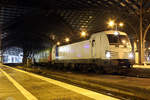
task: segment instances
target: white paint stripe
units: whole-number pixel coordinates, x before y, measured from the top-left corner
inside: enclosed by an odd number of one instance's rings
[[[25,89],[11,77],[4,71],[0,68],[1,72],[8,78],[10,82],[12,82],[15,87],[28,99],[26,100],[38,100],[38,99]]]
[[[35,74],[21,70],[10,67],[5,65],[5,66],[15,70],[18,71],[25,73],[29,75],[40,79],[46,81],[50,83],[64,88],[75,92],[83,95],[94,99],[97,100],[119,100],[119,99],[105,95],[92,91],[85,89],[75,86],[62,82],[48,78]]]

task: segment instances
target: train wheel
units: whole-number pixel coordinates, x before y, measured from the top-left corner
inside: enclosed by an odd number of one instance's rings
[[[88,71],[88,67],[84,64],[82,64],[82,72],[87,73]]]
[[[94,72],[93,65],[92,64],[88,64],[87,66],[88,68],[88,72],[93,73]]]
[[[93,65],[92,66],[93,72],[97,73],[95,74],[99,74],[103,73],[103,69],[102,66],[97,66],[99,65],[95,64]]]
[[[99,72],[98,66],[96,65],[91,65],[92,68],[94,73],[98,74]]]
[[[106,72],[103,67],[104,66],[100,66],[100,74],[105,74]]]
[[[132,68],[134,67],[130,64],[126,66],[128,67],[126,68]]]
[[[74,71],[75,67],[75,64],[72,63],[70,67],[71,67],[71,71]]]
[[[75,67],[75,71],[80,72],[80,64],[76,64]]]
[[[63,70],[64,66],[64,64],[62,63],[59,69],[62,70]]]
[[[83,65],[79,64],[78,65],[79,72],[82,72],[83,71],[82,66]]]

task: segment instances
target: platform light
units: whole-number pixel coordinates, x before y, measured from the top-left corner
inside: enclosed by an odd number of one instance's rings
[[[114,20],[111,20],[108,22],[108,26],[113,27],[114,27],[115,23]]]
[[[60,45],[60,42],[57,42],[57,45]]]
[[[68,38],[69,37],[65,38],[65,42],[69,42],[71,40]]]
[[[150,47],[147,49],[150,50]]]
[[[84,31],[81,32],[81,37],[86,37],[87,33]]]
[[[119,24],[120,27],[123,27],[124,25],[123,21],[122,23],[121,21]]]

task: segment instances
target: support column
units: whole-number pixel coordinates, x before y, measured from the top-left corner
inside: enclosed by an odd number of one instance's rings
[[[2,26],[0,22],[0,63],[2,63]],[[0,6],[0,11],[3,11],[1,10],[2,6]]]
[[[0,24],[0,63],[2,63],[2,28]]]
[[[142,4],[143,6],[143,0],[141,0],[140,5],[140,33],[139,37],[140,35],[139,42],[139,64],[143,64],[144,62],[144,58],[143,45],[143,9]]]

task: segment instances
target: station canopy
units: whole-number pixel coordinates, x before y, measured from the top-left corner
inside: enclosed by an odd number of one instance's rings
[[[65,37],[69,37],[72,41],[81,40],[80,33],[82,31],[86,31],[90,35],[97,32],[109,29],[107,25],[108,20],[113,19],[116,23],[123,22],[125,27],[117,29],[127,32],[132,39],[138,39],[139,29],[139,16],[141,0],[0,0],[0,25],[2,40],[2,47],[4,48],[12,46],[18,46],[22,48],[35,49],[46,48],[50,46],[58,41],[63,41]],[[143,32],[150,22],[150,0],[143,0],[142,7],[143,5]]]

